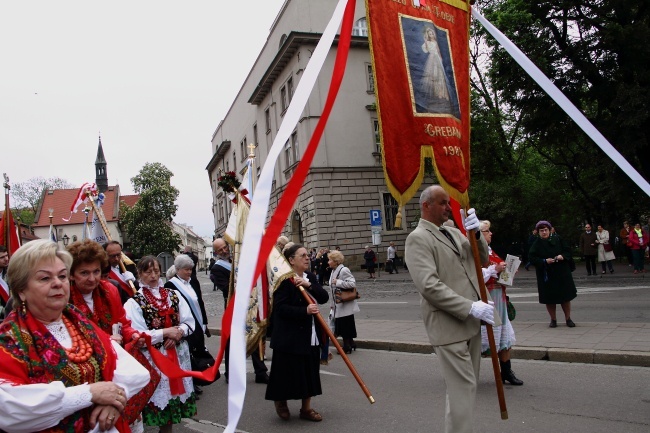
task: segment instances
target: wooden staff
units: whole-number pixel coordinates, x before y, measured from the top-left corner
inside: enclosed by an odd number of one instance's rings
[[[325,331],[336,348],[339,354],[342,358],[371,404],[375,403],[375,400],[368,389],[353,365],[338,342],[338,341],[320,314],[314,314],[314,316]],[[300,292],[308,303],[309,304],[315,304],[303,286],[299,286]]]
[[[501,419],[504,420],[508,419],[508,415],[503,388],[503,386],[498,359],[498,354],[496,348],[492,325],[485,323],[488,339],[496,385],[499,405],[501,413]],[[475,235],[475,230],[471,230],[467,232],[467,236],[470,242],[474,259],[475,268],[480,289],[480,295],[483,302],[488,303],[487,290],[483,277],[478,245]]]
[[[108,240],[112,241],[108,228],[104,219],[98,209],[96,205],[90,189],[86,189],[86,194],[89,199],[92,208],[94,213],[98,216],[98,220]],[[128,283],[134,294],[137,292],[136,288],[131,280],[128,280]],[[126,269],[122,258],[119,262],[121,272],[124,273]],[[122,251],[122,257],[124,254]]]

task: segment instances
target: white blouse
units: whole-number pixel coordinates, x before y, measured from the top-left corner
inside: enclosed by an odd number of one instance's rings
[[[69,387],[65,387],[62,381],[55,381],[47,384],[38,384],[14,385],[8,382],[0,383],[0,429],[8,433],[26,433],[43,430],[55,426],[64,418],[76,412],[92,405],[90,389],[90,385],[86,384]],[[117,354],[117,362],[112,382],[123,388],[126,393],[127,399],[139,392],[150,380],[149,372],[136,360],[115,342],[111,342]],[[90,432],[99,432],[99,424]],[[115,433],[118,431],[113,427],[108,432]],[[56,332],[60,335],[65,332]],[[69,334],[67,338],[70,341]]]
[[[131,297],[124,305],[127,318],[132,321],[132,327],[137,330],[145,333],[151,336],[152,344],[157,344],[163,342],[163,329],[149,330],[143,315],[142,309],[139,304]],[[195,322],[191,310],[189,306],[182,296],[178,295],[179,301],[179,316],[180,324],[179,326],[182,330],[184,336],[189,335],[195,326]],[[149,288],[155,298],[160,299],[160,288]],[[167,298],[167,305],[171,306],[171,299]],[[142,286],[138,292],[142,293]]]

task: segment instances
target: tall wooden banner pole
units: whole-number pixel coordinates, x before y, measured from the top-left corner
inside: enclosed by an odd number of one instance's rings
[[[112,242],[112,239],[106,223],[103,218],[96,205],[90,189],[86,189],[86,194],[91,204],[94,214],[98,216],[98,220],[108,240]],[[122,258],[121,258],[119,262],[120,270],[123,274],[126,270],[126,269]],[[134,294],[137,292],[136,288],[131,280],[129,280],[128,283]],[[122,256],[125,254],[122,251]]]
[[[500,369],[492,325],[485,323],[487,333],[492,363],[496,384],[498,399],[502,420],[508,419],[508,414],[505,399]],[[479,251],[477,241],[475,235],[475,230],[471,230],[467,232],[467,236],[470,242],[474,259],[475,269],[479,283],[481,300],[486,303],[488,302],[487,289],[483,277]]]
[[[325,321],[324,320],[320,313],[314,315],[314,316],[321,326],[326,332],[329,338],[334,345],[347,366],[371,404],[375,403],[375,400],[368,389],[354,366],[345,353],[343,349]],[[300,291],[304,298],[308,304],[313,304],[315,303],[309,295],[304,287],[299,286]]]

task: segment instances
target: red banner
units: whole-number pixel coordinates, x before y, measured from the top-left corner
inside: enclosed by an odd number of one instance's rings
[[[470,125],[469,56],[469,30],[470,8],[467,0],[427,0],[425,4],[411,0],[366,0],[370,42],[375,80],[385,179],[389,190],[402,208],[418,190],[424,177],[424,158],[431,157],[440,184],[464,207],[468,206],[468,196],[470,157],[469,147]]]
[[[15,224],[11,210],[9,206],[9,195],[5,194],[5,210],[1,219],[0,217],[0,225],[2,229],[0,233],[0,244],[6,246],[10,258],[20,246],[20,240],[18,234],[18,229]]]

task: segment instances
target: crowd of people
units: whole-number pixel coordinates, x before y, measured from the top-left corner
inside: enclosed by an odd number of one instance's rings
[[[196,414],[202,383],[193,378],[167,377],[148,348],[154,347],[181,370],[193,370],[193,354],[205,349],[205,337],[209,337],[208,318],[196,272],[198,258],[189,247],[176,257],[163,282],[160,262],[153,256],[142,257],[135,268],[126,269],[121,245],[115,241],[102,245],[89,240],[71,243],[64,251],[47,239],[26,243],[9,258],[6,249],[0,245],[0,299],[5,317],[0,326],[0,431],[8,432],[59,431],[143,431],[143,425],[156,426],[163,433],[170,433],[174,425]],[[450,223],[450,198],[441,186],[426,187],[420,198],[421,220],[406,240],[405,255],[414,284],[422,295],[422,317],[445,379],[447,396],[445,432],[470,431],[481,356],[489,356],[488,329],[494,334],[502,381],[518,386],[525,384],[513,372],[509,356],[517,337],[510,321],[507,288],[498,281],[507,264],[491,247],[493,233],[490,221],[480,221],[472,208],[462,218],[468,237]],[[327,329],[317,317],[320,304],[330,303],[329,326],[334,336],[342,338],[344,354],[355,352],[357,333],[354,315],[360,311],[356,298],[343,299],[346,292],[356,291],[357,283],[339,248],[308,249],[281,236],[276,244],[294,273],[273,292],[273,306],[267,333],[273,351],[270,373],[258,348],[252,354],[256,383],[267,384],[265,398],[274,402],[276,413],[283,421],[291,418],[288,400],[300,400],[299,419],[320,422],[324,417],[312,406],[312,398],[321,394],[320,367],[332,360]],[[561,306],[567,328],[577,326],[571,317],[571,302],[578,296],[572,273],[575,269],[573,248],[556,233],[550,221],[540,220],[530,236],[527,268],[535,268],[540,303],[546,306],[552,328],[557,328],[557,304]],[[601,263],[600,273],[614,273],[611,234],[600,225],[585,224],[577,252],[584,258],[587,275],[597,275],[597,263]],[[234,292],[230,248],[224,239],[213,241],[214,257],[209,268],[213,289],[222,291],[225,305]],[[650,236],[646,228],[626,223],[618,235],[635,274],[644,272],[644,259]],[[377,255],[368,245],[362,257],[370,279],[375,278]],[[397,272],[398,251],[392,241],[386,253],[388,272]],[[483,275],[476,275],[471,244],[476,241]],[[481,277],[489,295],[488,302],[481,301],[479,283]],[[228,356],[226,349],[226,382]]]
[[[5,317],[0,326],[0,412],[0,432],[70,431],[143,432],[144,425],[157,426],[162,433],[169,433],[182,419],[195,415],[197,394],[201,392],[191,378],[168,378],[155,362],[149,349],[150,344],[179,369],[192,370],[191,357],[193,336],[207,334],[207,318],[198,282],[194,282],[197,257],[188,249],[176,258],[172,278],[163,286],[159,261],[153,256],[142,257],[133,271],[127,271],[122,265],[123,253],[120,243],[112,242],[102,245],[90,240],[74,242],[64,250],[51,240],[36,240],[22,245],[9,259],[6,250],[0,250],[2,292],[8,293],[9,297],[2,297]]]

